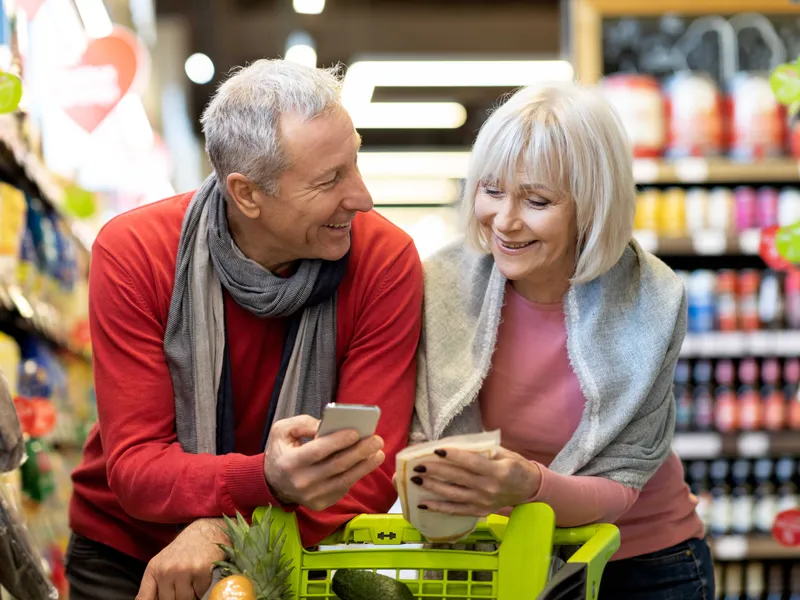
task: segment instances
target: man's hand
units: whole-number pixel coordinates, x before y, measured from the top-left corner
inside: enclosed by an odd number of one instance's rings
[[[305,414],[276,422],[271,429],[265,456],[264,470],[267,481],[275,496],[283,503],[293,503],[318,511],[328,508],[345,496],[354,484],[380,466],[384,462],[383,440],[376,435],[359,441],[357,432],[353,430],[340,431],[302,444],[302,438],[315,438],[320,421]]]
[[[230,540],[220,528],[223,524],[222,519],[201,519],[192,523],[178,535],[174,541],[165,548],[148,563],[136,600],[195,600],[202,597],[211,585],[213,562],[224,559],[225,553],[215,544],[219,543],[230,545]]]

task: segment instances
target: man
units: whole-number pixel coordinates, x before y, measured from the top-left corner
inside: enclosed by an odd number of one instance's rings
[[[356,165],[360,139],[340,101],[340,82],[333,72],[265,59],[239,71],[222,85],[202,116],[207,150],[215,171],[198,192],[164,200],[118,217],[105,227],[94,244],[90,284],[90,313],[99,422],[87,442],[82,463],[73,476],[75,490],[70,511],[73,534],[67,559],[72,600],[193,600],[209,588],[211,563],[222,556],[215,542],[225,541],[217,525],[220,517],[270,504],[296,510],[305,545],[315,544],[357,514],[388,511],[396,496],[391,480],[395,453],[406,444],[413,404],[422,297],[422,269],[412,239],[377,214]],[[383,412],[376,436],[360,441],[352,430],[314,439],[321,410],[330,401],[379,405]]]

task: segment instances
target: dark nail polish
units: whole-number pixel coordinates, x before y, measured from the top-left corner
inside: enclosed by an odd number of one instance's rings
[[[445,450],[435,450],[434,453],[438,456],[442,458],[444,458],[448,455],[447,454]]]
[[[416,476],[411,478],[411,482],[417,485],[421,485],[424,483],[423,482],[422,478]]]
[[[418,465],[420,466],[416,466],[413,470],[418,473],[425,473],[426,471],[426,467],[422,465]]]
[[[427,510],[428,508],[428,506],[424,504],[419,504],[418,507],[418,509],[423,510]]]

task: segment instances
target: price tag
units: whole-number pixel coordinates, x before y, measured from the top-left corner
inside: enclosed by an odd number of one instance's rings
[[[659,164],[656,160],[646,159],[635,159],[633,163],[633,175],[636,182],[646,184],[658,182],[660,173]]]
[[[722,448],[722,438],[720,434],[716,433],[684,433],[674,435],[672,447],[674,451],[683,459],[706,459],[717,458],[721,454]]]
[[[691,158],[675,161],[675,171],[677,180],[688,183],[699,183],[707,181],[709,174],[709,168],[707,160],[700,158]]]
[[[633,235],[636,240],[642,248],[644,250],[651,253],[656,253],[658,248],[658,236],[653,230],[636,230]]]
[[[737,442],[738,454],[744,457],[762,457],[768,454],[770,444],[769,435],[764,432],[748,432],[740,435]]]
[[[758,229],[750,229],[740,233],[739,242],[740,250],[742,254],[751,255],[759,255],[761,236],[761,231]]]
[[[725,232],[721,230],[703,230],[694,233],[692,236],[692,243],[695,253],[702,255],[719,255],[724,254],[727,248],[727,242]]]
[[[716,558],[720,560],[726,560],[730,561],[737,560],[742,560],[746,558],[748,553],[748,544],[745,536],[724,536],[719,538],[714,545],[714,553]]]

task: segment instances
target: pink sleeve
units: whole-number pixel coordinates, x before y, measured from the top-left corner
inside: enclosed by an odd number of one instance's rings
[[[530,501],[535,502],[542,502],[551,506],[555,511],[557,527],[573,527],[596,523],[614,523],[633,506],[639,495],[639,491],[602,477],[568,476],[556,473],[535,462],[541,472],[541,483],[538,491]]]

